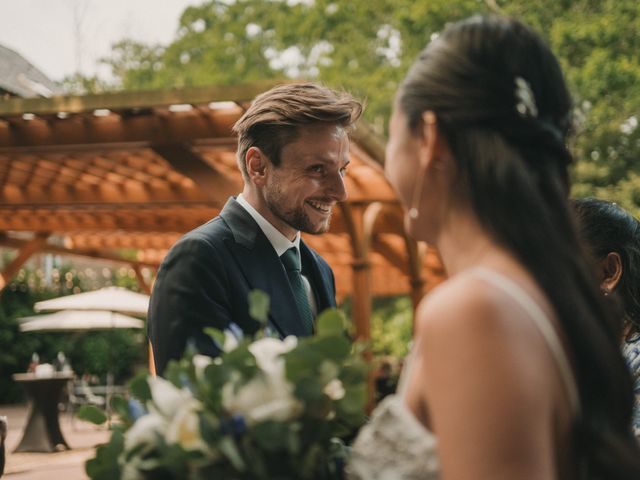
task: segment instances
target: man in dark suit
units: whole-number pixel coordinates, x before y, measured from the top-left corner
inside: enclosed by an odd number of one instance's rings
[[[182,237],[172,248],[160,267],[153,290],[148,315],[149,332],[157,373],[162,374],[169,360],[179,358],[190,343],[202,353],[215,357],[221,347],[202,331],[206,327],[241,330],[246,334],[253,334],[259,326],[248,314],[248,293],[254,289],[264,290],[270,298],[269,328],[282,337],[290,335],[303,336],[314,334],[313,318],[323,310],[335,306],[335,288],[333,274],[328,264],[301,240],[300,232],[318,234],[327,231],[332,211],[337,202],[345,200],[346,194],[343,177],[349,160],[349,130],[361,115],[362,106],[349,95],[310,83],[282,85],[260,95],[234,126],[238,139],[238,163],[243,176],[244,188],[238,197],[230,198],[218,216]]]

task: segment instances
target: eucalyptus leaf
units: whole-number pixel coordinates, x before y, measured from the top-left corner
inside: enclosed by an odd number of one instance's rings
[[[249,315],[254,319],[261,323],[265,327],[268,320],[268,315],[270,307],[270,298],[266,293],[260,290],[255,289],[250,292],[248,297],[249,309]]]
[[[225,435],[217,445],[219,449],[224,456],[229,460],[236,470],[243,472],[247,470],[247,466],[244,461],[239,450],[238,449],[236,444],[231,437]]]
[[[146,372],[141,372],[132,379],[128,384],[131,395],[142,403],[144,404],[152,398],[150,388],[148,382],[147,383],[148,373]]]
[[[205,327],[203,330],[205,334],[211,337],[214,341],[221,349],[225,342],[225,336],[224,332],[218,329],[211,327]]]
[[[89,459],[86,463],[85,468],[89,477],[94,480],[111,480],[121,478],[121,469],[118,460],[119,455],[124,451],[124,438],[122,433],[118,431],[114,431],[109,442],[105,444],[97,446],[95,458]]]
[[[346,337],[347,323],[343,314],[340,310],[334,308],[325,310],[320,314],[316,320],[316,330],[318,336],[345,335]]]
[[[110,403],[112,410],[118,414],[121,418],[121,419],[125,421],[130,421],[129,416],[130,417],[128,401],[124,397],[120,395],[114,395],[111,399]]]
[[[79,419],[93,423],[97,425],[104,424],[107,420],[107,415],[103,410],[99,408],[94,405],[82,405],[79,409],[76,415]]]

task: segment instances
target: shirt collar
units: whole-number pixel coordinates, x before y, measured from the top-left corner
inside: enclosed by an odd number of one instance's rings
[[[236,199],[239,204],[243,207],[256,222],[271,244],[279,257],[290,248],[295,247],[300,256],[300,232],[298,231],[293,242],[291,241],[277,229],[267,220],[244,198],[242,194],[239,194]]]

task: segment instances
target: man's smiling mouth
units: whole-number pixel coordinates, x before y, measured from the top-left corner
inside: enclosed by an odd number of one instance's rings
[[[327,203],[316,201],[311,200],[307,200],[307,203],[316,210],[324,214],[327,214],[331,212],[333,205],[332,203]]]

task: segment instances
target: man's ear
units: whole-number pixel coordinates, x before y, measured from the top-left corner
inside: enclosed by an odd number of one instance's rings
[[[268,159],[258,147],[250,147],[247,151],[245,157],[245,164],[248,175],[252,182],[258,186],[263,186],[265,182],[267,169],[268,169]]]
[[[620,255],[616,252],[609,252],[606,256],[600,263],[600,267],[602,275],[602,278],[600,286],[602,291],[606,294],[610,293],[615,289],[619,282],[623,273],[623,269]]]

